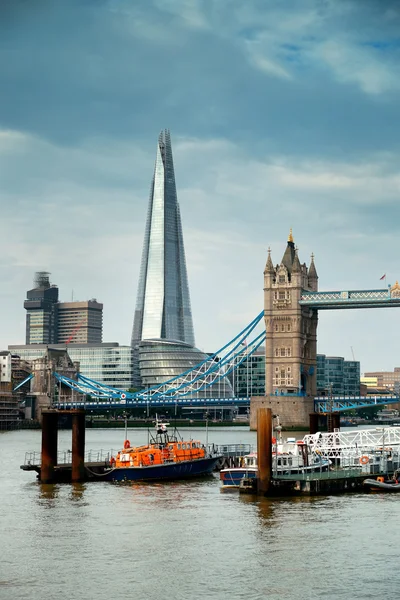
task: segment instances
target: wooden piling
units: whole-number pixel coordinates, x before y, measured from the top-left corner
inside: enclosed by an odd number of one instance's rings
[[[72,482],[80,482],[85,480],[85,466],[84,462],[85,444],[85,411],[82,409],[77,409],[72,411],[72,469],[71,478]]]
[[[42,447],[41,458],[40,481],[43,483],[53,483],[55,475],[54,471],[57,464],[58,440],[58,413],[54,410],[44,410],[42,413]]]
[[[272,470],[272,413],[270,408],[259,408],[257,411],[257,457],[258,471],[257,490],[259,494],[266,494],[270,486]]]
[[[310,413],[309,417],[309,421],[310,425],[309,424],[310,430],[310,434],[314,434],[318,432],[318,425],[319,417],[318,413]]]
[[[330,413],[328,414],[327,423],[327,428],[329,433],[333,433],[335,429],[340,429],[340,414],[338,413]]]

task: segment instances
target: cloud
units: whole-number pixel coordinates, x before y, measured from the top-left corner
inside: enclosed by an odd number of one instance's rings
[[[218,2],[178,0],[129,1],[55,0],[21,11],[17,3],[8,1],[0,19],[0,83],[7,93],[0,95],[0,199],[2,226],[1,301],[3,320],[0,328],[2,345],[24,340],[23,299],[36,269],[49,269],[64,298],[97,296],[105,305],[105,339],[129,343],[146,213],[158,131],[165,126],[171,129],[179,200],[181,208],[196,334],[199,345],[208,351],[222,345],[262,308],[263,269],[270,244],[274,262],[280,261],[291,225],[304,262],[314,250],[321,289],[375,288],[385,270],[390,281],[399,278],[396,249],[399,187],[400,126],[398,119],[399,11],[397,3],[359,2],[278,1]],[[372,324],[355,315],[350,323],[340,315],[321,315],[320,350],[329,354],[344,352],[350,341],[361,340],[360,358],[372,369],[387,366],[396,354],[395,342],[384,340],[374,326],[397,333],[393,316],[375,311]],[[364,336],[374,330],[374,345]],[[334,323],[346,323],[344,331]]]

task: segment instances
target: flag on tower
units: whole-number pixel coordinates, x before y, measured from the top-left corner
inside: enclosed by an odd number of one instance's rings
[[[379,279],[382,280],[386,279],[386,273]]]

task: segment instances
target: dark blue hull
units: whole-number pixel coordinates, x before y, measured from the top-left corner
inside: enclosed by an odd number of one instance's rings
[[[211,473],[214,469],[218,461],[221,457],[217,456],[215,457],[205,458],[188,461],[184,461],[177,463],[168,463],[160,465],[155,465],[143,467],[128,467],[114,468],[102,475],[101,479],[108,481],[149,481],[172,480],[182,479],[199,476]]]

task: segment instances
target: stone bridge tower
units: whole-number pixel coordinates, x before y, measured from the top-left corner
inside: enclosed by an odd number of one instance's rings
[[[252,398],[251,411],[254,415],[256,407],[266,406],[271,408],[274,414],[279,415],[281,424],[285,426],[309,426],[309,415],[313,410],[313,398],[316,393],[316,353],[318,312],[300,305],[302,291],[318,291],[318,278],[312,255],[309,267],[300,263],[291,230],[286,248],[280,263],[274,267],[269,249],[264,275],[264,312],[266,331],[266,365],[265,398]]]

